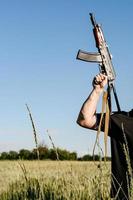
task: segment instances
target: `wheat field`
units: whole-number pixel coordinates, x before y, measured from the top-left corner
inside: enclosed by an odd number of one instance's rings
[[[0,161],[0,199],[3,200],[29,200],[33,200],[31,199],[38,200],[51,200],[49,199],[56,200],[87,200],[110,199],[110,163],[93,162],[67,161]]]

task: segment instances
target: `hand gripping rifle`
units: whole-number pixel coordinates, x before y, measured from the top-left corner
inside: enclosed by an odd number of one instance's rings
[[[93,32],[96,44],[98,51],[97,53],[86,52],[81,50],[79,50],[77,55],[77,59],[84,61],[98,63],[99,65],[100,73],[105,73],[103,74],[107,75],[108,81],[108,89],[107,87],[108,95],[108,101],[110,110],[111,112],[111,91],[113,90],[114,95],[116,103],[116,105],[119,113],[121,111],[117,95],[116,90],[114,86],[114,81],[116,77],[116,76],[112,62],[111,54],[110,53],[104,37],[103,32],[100,25],[96,23],[96,21],[92,13],[90,13],[90,17],[93,27]]]

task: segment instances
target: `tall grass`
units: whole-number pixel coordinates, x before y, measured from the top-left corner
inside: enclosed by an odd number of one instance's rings
[[[30,161],[24,163],[26,167],[27,171],[25,175],[26,175],[26,179],[23,173],[19,180],[15,181],[9,185],[9,187],[5,191],[1,193],[0,198],[2,200],[34,200],[76,200],[98,200],[105,199],[110,200],[110,163],[106,169],[103,163],[100,168],[92,162],[73,162],[63,161],[65,162],[57,161],[42,161],[30,162]],[[38,162],[39,162],[40,167],[38,172],[37,168]]]
[[[125,156],[127,167],[127,181],[128,195],[130,200],[132,200],[133,198],[133,171],[131,163],[130,155],[128,146],[128,142],[126,136],[123,122],[122,121],[121,125],[124,141],[123,148]]]
[[[35,126],[31,112],[28,105],[26,103],[26,107],[29,114],[30,120],[32,125],[33,133],[35,141],[35,144],[37,152],[37,156],[38,160],[40,159],[38,147],[38,141],[37,134]]]

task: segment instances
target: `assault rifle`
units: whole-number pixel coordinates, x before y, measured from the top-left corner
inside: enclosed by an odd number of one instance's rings
[[[108,89],[107,87],[108,93],[108,99],[110,110],[111,112],[111,91],[113,90],[114,95],[118,111],[120,112],[121,111],[117,95],[116,90],[114,85],[114,81],[116,77],[115,71],[112,62],[112,58],[105,40],[104,35],[102,29],[100,25],[96,23],[96,21],[92,13],[90,13],[90,17],[93,27],[93,32],[96,44],[98,51],[97,53],[88,52],[80,50],[79,50],[77,55],[77,59],[84,61],[98,63],[99,65],[100,73],[105,73],[103,74],[107,75],[108,81]]]

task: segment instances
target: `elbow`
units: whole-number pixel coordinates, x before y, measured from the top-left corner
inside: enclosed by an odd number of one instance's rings
[[[82,127],[86,128],[91,129],[93,128],[96,122],[96,120],[95,116],[87,115],[86,115],[82,112],[80,112],[78,117],[77,120],[77,124],[81,126]]]
[[[85,120],[76,119],[78,120],[76,121],[78,125],[84,128],[86,128],[91,129],[93,126],[91,120],[88,119],[88,120],[83,119]]]
[[[79,113],[79,115],[77,119],[77,121],[76,121],[79,126],[83,126],[84,118],[83,114],[81,113]]]
[[[83,112],[80,111],[79,115],[78,116],[77,121],[76,121],[78,125],[84,127],[85,122],[86,120],[85,121],[85,117],[83,113]]]
[[[77,119],[76,123],[80,126],[82,126],[82,120]]]

